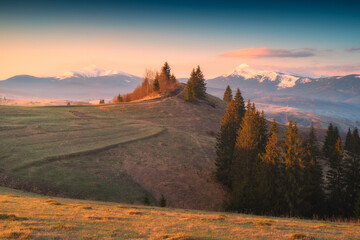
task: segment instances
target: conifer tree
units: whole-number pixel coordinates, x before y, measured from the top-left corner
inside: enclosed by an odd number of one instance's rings
[[[171,77],[171,69],[168,63],[166,62],[165,62],[161,70],[161,74],[165,74],[163,75],[165,76],[167,81],[169,81]]]
[[[359,155],[360,155],[360,139],[358,129],[355,127],[351,136],[349,147],[350,147],[349,150],[352,154]]]
[[[224,93],[223,99],[224,101],[229,103],[232,99],[233,98],[232,93],[232,91],[229,85],[228,84]]]
[[[343,153],[341,145],[341,140],[339,136],[335,144],[334,150],[330,157],[330,168],[327,173],[327,183],[328,181],[327,189],[329,193],[328,198],[328,214],[338,216],[342,215],[344,211],[344,181],[343,158]]]
[[[232,184],[231,177],[231,169],[235,143],[237,135],[241,120],[238,114],[238,110],[235,101],[231,100],[227,106],[226,111],[222,119],[221,124],[220,131],[217,137],[216,150],[216,154],[217,156],[215,162],[217,168],[216,173],[217,178],[221,183],[230,188],[231,188]]]
[[[196,97],[194,90],[194,83],[196,76],[195,69],[193,69],[191,73],[190,77],[187,82],[185,89],[184,97],[186,101],[193,101]]]
[[[350,128],[349,128],[346,136],[344,150],[348,150],[349,152],[350,148],[350,143],[352,135]]]
[[[286,177],[285,188],[285,192],[284,196],[286,201],[290,217],[291,216],[296,216],[301,215],[301,205],[305,197],[303,196],[304,182],[304,170],[305,166],[303,161],[304,155],[304,151],[300,136],[297,128],[296,121],[293,126],[291,119],[289,122],[287,131],[285,137],[285,142],[283,146],[283,161],[285,165]]]
[[[238,87],[235,95],[234,100],[234,101],[237,107],[238,111],[239,118],[242,119],[244,117],[246,110],[244,100],[241,93],[239,88]]]
[[[254,105],[251,105],[250,101],[248,101],[247,110],[240,126],[239,133],[237,137],[234,152],[234,158],[232,164],[232,181],[233,187],[230,202],[230,208],[243,212],[250,212],[257,208],[257,201],[258,199],[256,195],[257,194],[256,187],[258,184],[256,181],[255,173],[257,165],[259,152],[259,138],[258,113]]]
[[[160,89],[159,81],[158,78],[155,78],[153,82],[153,90],[154,92],[158,92]]]
[[[325,141],[323,147],[323,152],[326,158],[327,156],[327,158],[331,157],[333,150],[334,152],[335,145],[339,137],[339,132],[337,127],[334,127],[332,123],[330,123],[326,134]]]
[[[257,173],[260,178],[260,183],[258,187],[258,196],[261,201],[261,207],[262,213],[273,214],[282,214],[283,202],[281,188],[283,181],[283,176],[282,165],[280,161],[280,155],[281,153],[277,127],[274,119],[272,125],[271,123],[269,138],[266,145],[265,152],[260,155],[261,163]]]
[[[323,180],[322,171],[321,167],[318,163],[317,158],[319,154],[319,150],[316,136],[314,127],[312,122],[309,135],[305,142],[305,156],[304,160],[305,168],[305,179],[304,194],[305,198],[302,215],[310,217],[314,214],[321,215],[324,213],[325,209],[324,207],[325,195],[322,188]]]
[[[356,203],[358,195],[360,191],[360,141],[357,128],[356,127],[351,135],[349,146],[349,153],[344,159],[344,182],[345,186],[346,206],[345,210],[347,217],[352,216]]]
[[[204,76],[199,66],[198,65],[195,71],[195,77],[193,82],[193,86],[194,92],[196,98],[204,98],[206,93],[206,85]]]

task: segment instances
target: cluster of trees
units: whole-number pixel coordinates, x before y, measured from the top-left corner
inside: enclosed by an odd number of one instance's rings
[[[197,68],[192,70],[190,77],[187,82],[185,89],[185,100],[188,101],[192,101],[196,99],[200,99],[205,97],[206,93],[206,85],[204,76],[199,66]]]
[[[119,94],[118,96],[113,99],[113,102],[128,102],[136,100],[141,99],[148,96],[154,96],[160,94],[168,95],[178,87],[178,82],[171,70],[169,65],[166,61],[159,72],[155,72],[150,70],[145,70],[144,78],[141,85],[138,85],[132,93],[123,94],[123,95]]]
[[[326,190],[328,194],[327,204],[329,213],[336,216],[355,217],[360,217],[360,141],[358,129],[354,128],[352,132],[349,128],[346,138],[344,147],[342,146],[342,142],[337,128],[330,124],[328,128],[323,148],[323,154],[328,159],[329,170],[326,175]]]
[[[299,132],[296,122],[289,121],[283,139],[279,138],[277,125],[274,120],[269,129],[263,112],[259,112],[249,100],[246,107],[239,88],[234,98],[231,97],[221,123],[220,131],[217,137],[216,152],[216,177],[229,191],[229,198],[226,202],[226,210],[269,215],[281,215],[311,217],[315,215],[320,216],[337,216],[346,217],[359,216],[360,212],[360,163],[360,141],[357,129],[349,131],[345,146],[345,154],[342,148],[341,141],[338,130],[330,124],[322,151],[319,148],[313,124],[308,135],[304,140]],[[323,168],[318,162],[321,157],[329,168],[323,175]],[[224,95],[224,100],[231,96],[230,86]]]

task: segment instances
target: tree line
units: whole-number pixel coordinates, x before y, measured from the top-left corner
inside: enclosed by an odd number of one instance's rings
[[[246,105],[239,89],[237,89],[234,99],[229,85],[224,94],[224,101],[229,102],[221,122],[220,130],[217,137],[216,150],[216,176],[218,180],[229,192],[229,197],[225,203],[226,210],[265,215],[283,216],[320,217],[360,217],[360,139],[356,127],[352,132],[349,128],[344,148],[337,128],[330,123],[324,143],[320,151],[319,143],[316,138],[315,127],[311,125],[310,132],[305,138],[301,136],[296,122],[289,121],[283,139],[279,138],[278,126],[274,120],[269,126],[263,112],[257,110],[254,103],[248,101]],[[319,159],[323,159],[324,164],[320,164]]]
[[[155,96],[160,94],[164,95],[168,95],[178,87],[178,82],[176,78],[172,72],[171,73],[171,68],[167,62],[165,62],[160,71],[156,72],[150,70],[146,70],[144,76],[142,83],[137,86],[133,92],[125,94],[120,94],[113,99],[113,102],[128,102],[144,98],[150,96]]]

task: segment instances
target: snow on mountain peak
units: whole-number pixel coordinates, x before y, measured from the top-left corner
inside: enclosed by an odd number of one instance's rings
[[[132,77],[133,75],[128,74],[121,71],[115,70],[106,70],[98,68],[96,65],[92,65],[85,67],[78,71],[73,71],[67,72],[64,74],[60,76],[55,77],[61,80],[72,77],[88,77],[86,78],[93,77],[107,76],[114,75],[123,75],[127,76]]]
[[[263,82],[267,80],[272,82],[279,81],[278,86],[278,88],[286,88],[295,86],[296,82],[300,77],[295,76],[276,72],[272,71],[257,71],[253,69],[248,65],[244,63],[238,66],[230,72],[227,74],[223,75],[223,77],[227,77],[231,76],[236,77],[243,77],[245,80],[250,79],[254,79],[260,81],[258,82]],[[308,79],[303,79],[302,83],[306,83],[312,80]]]

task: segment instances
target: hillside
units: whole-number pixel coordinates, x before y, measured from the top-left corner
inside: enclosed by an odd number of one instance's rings
[[[57,196],[134,203],[140,203],[147,194],[155,205],[163,193],[170,207],[219,210],[222,208],[224,193],[212,176],[215,154],[215,136],[226,105],[220,100],[209,95],[206,100],[195,104],[184,102],[182,93],[174,97],[131,103],[100,105],[33,107],[0,106],[0,161],[1,185]]]
[[[289,218],[263,217],[241,214],[195,211],[197,210],[184,210],[111,203],[112,202],[100,202],[59,198],[51,198],[35,194],[23,192],[7,188],[0,187],[0,239],[7,239],[174,239],[182,240],[191,239],[298,239],[358,239],[360,235],[360,224],[304,220]]]

